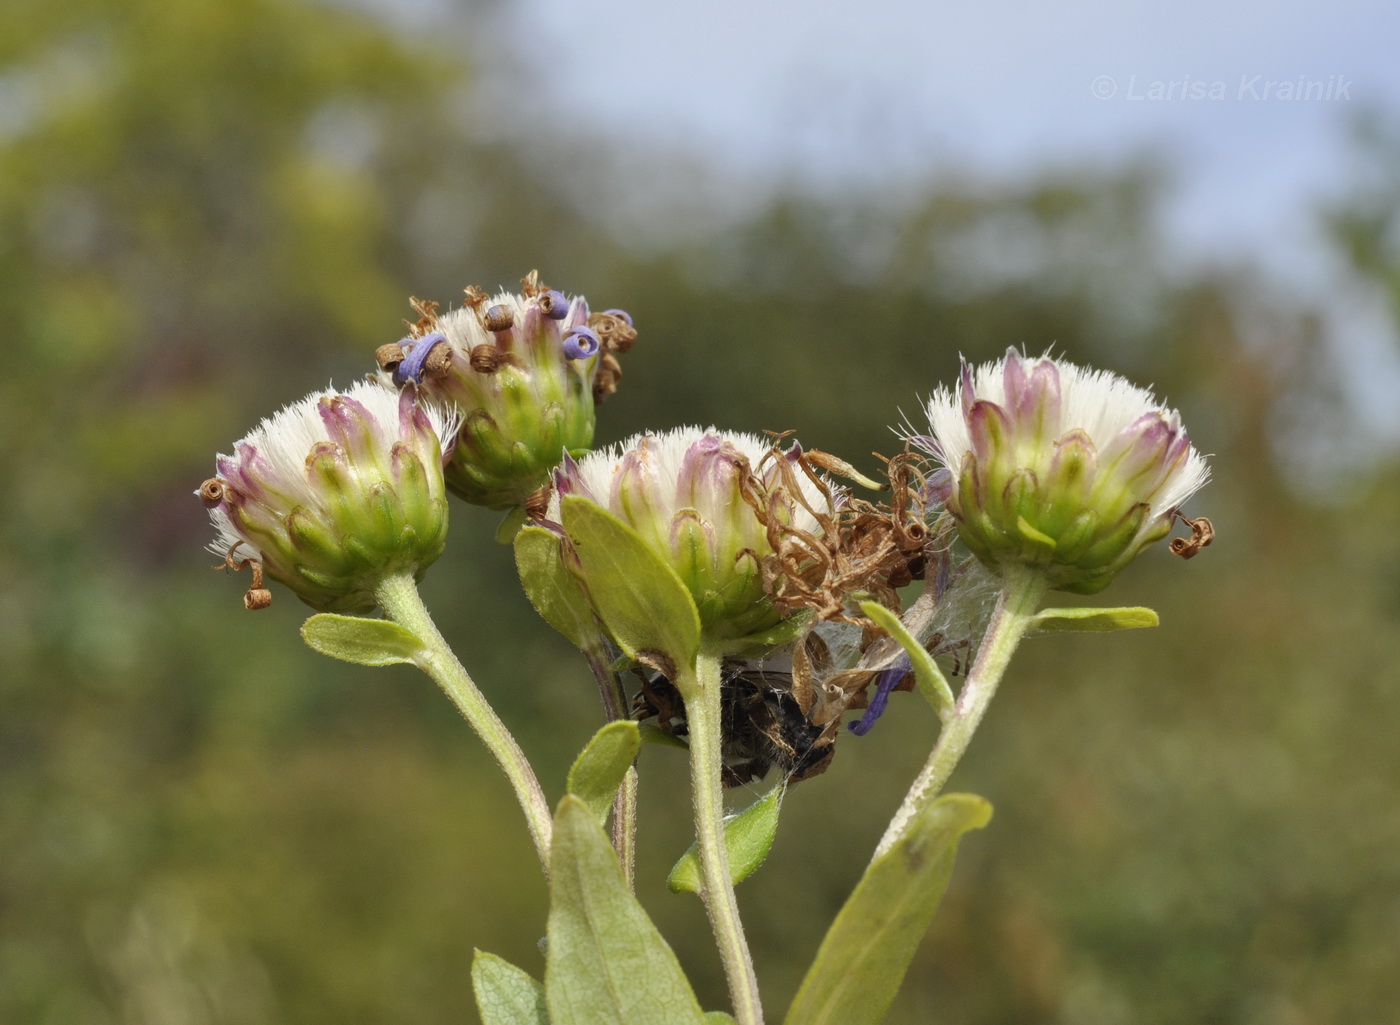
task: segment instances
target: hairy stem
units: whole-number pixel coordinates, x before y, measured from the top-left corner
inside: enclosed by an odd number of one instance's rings
[[[635,889],[635,846],[638,775],[634,766],[626,773],[613,804],[612,832],[613,844],[630,888]],[[605,713],[610,722],[625,718],[628,706],[626,692],[619,674],[611,669],[607,649],[601,646],[597,649],[583,652],[598,685]]]
[[[414,633],[427,649],[415,663],[440,686],[485,744],[505,773],[521,806],[544,873],[548,879],[552,823],[549,807],[535,773],[510,732],[481,693],[436,627],[418,592],[412,576],[406,574],[387,578],[377,590],[376,595],[388,618]]]
[[[958,696],[953,716],[946,722],[928,759],[892,819],[873,856],[878,858],[889,850],[904,834],[913,818],[939,794],[964,754],[994,695],[1012,655],[1031,623],[1037,606],[1046,589],[1046,584],[1039,574],[1028,568],[1014,567],[1005,570],[1002,590],[970,671]]]
[[[700,894],[708,914],[726,975],[738,1025],[762,1025],[763,1015],[755,971],[740,918],[729,866],[725,839],[722,795],[721,678],[719,657],[702,653],[698,658],[693,678],[680,687],[686,698],[694,811],[702,880]]]

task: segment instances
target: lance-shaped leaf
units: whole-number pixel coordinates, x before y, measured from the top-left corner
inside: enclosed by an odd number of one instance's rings
[[[1159,617],[1153,609],[1142,607],[1122,607],[1118,608],[1056,608],[1043,610],[1034,617],[1032,631],[1039,633],[1093,632],[1108,632],[1127,629],[1154,627],[1159,624]]]
[[[536,526],[524,526],[514,537],[514,549],[518,572],[525,593],[540,615],[575,646],[584,651],[600,648],[602,640],[602,633],[582,587],[563,564],[560,538],[549,530]]]
[[[701,623],[695,603],[679,575],[654,552],[636,531],[596,504],[576,495],[561,498],[561,519],[576,552],[593,607],[619,645],[628,655],[665,673],[673,679],[694,665],[700,642]]]
[[[947,680],[932,656],[909,631],[897,615],[877,602],[867,601],[859,603],[862,612],[901,645],[910,657],[916,680],[921,692],[933,706],[941,718],[947,720],[954,711],[955,699]]]
[[[732,882],[737,884],[755,872],[767,857],[775,838],[785,787],[780,785],[742,812],[725,822],[724,836]],[[689,892],[698,893],[703,883],[698,848],[693,844],[672,869],[667,881],[668,888],[674,893]]]
[[[303,640],[314,651],[340,660],[367,666],[380,666],[401,663],[412,663],[424,649],[418,637],[408,629],[388,620],[362,618],[322,612],[307,619],[300,630]]]
[[[966,831],[984,826],[991,817],[991,804],[974,795],[952,794],[937,799],[915,816],[904,836],[887,852],[872,862],[829,929],[785,1019],[785,1025],[877,1025],[894,999],[916,950],[933,917],[951,875],[957,843]]]
[[[483,1025],[549,1025],[543,986],[523,970],[494,955],[476,950],[471,972],[476,1003]]]
[[[555,817],[551,859],[552,870],[545,990],[552,1025],[704,1025],[705,1018],[677,959],[627,885],[613,847],[587,805],[568,794],[562,799]]]
[[[641,745],[639,725],[630,721],[615,721],[605,725],[593,736],[575,761],[568,775],[567,790],[588,805],[601,822],[605,820],[618,790],[629,767],[633,764]]]

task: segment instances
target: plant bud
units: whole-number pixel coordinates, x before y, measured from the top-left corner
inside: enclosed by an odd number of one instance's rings
[[[593,501],[637,532],[649,548],[676,571],[698,608],[703,637],[712,642],[749,636],[774,627],[782,618],[765,591],[761,564],[774,553],[771,539],[790,529],[818,535],[822,528],[812,510],[829,513],[829,501],[804,473],[784,474],[779,462],[796,458],[800,448],[778,453],[764,441],[751,435],[683,427],[661,435],[639,435],[615,447],[590,454],[576,463],[568,460],[556,475],[556,493],[550,519],[559,519],[559,495],[577,495]],[[790,492],[794,481],[802,494]]]
[[[442,472],[443,454],[456,428],[456,418],[417,401],[415,388],[396,392],[364,382],[343,393],[329,391],[311,395],[267,419],[235,445],[235,454],[217,456],[217,474],[197,490],[220,537],[210,547],[232,567],[251,560],[313,607],[321,611],[362,612],[375,608],[374,589],[390,574],[410,572],[419,578],[444,549],[447,525],[446,495]]]
[[[1176,411],[1160,406],[1152,394],[1111,373],[1086,369],[1047,357],[1029,359],[1010,349],[1004,359],[973,370],[964,362],[956,390],[940,389],[927,404],[930,434],[909,439],[941,460],[953,474],[947,504],[965,543],[987,566],[1031,565],[1043,573],[1053,588],[1084,594],[1099,592],[1141,549],[1166,536],[1181,505],[1209,478],[1205,460],[1191,445]]]

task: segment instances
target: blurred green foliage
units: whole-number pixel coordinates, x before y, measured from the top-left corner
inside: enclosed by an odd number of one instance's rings
[[[474,945],[537,971],[546,900],[506,786],[446,701],[408,667],[364,670],[315,658],[296,637],[303,610],[284,592],[258,616],[241,610],[242,582],[211,573],[206,516],[191,492],[230,443],[279,404],[368,370],[373,346],[396,337],[409,293],[450,301],[465,284],[506,285],[537,265],[550,283],[632,311],[642,333],[620,393],[601,410],[600,441],[686,422],[787,431],[874,469],[870,452],[895,450],[888,427],[955,371],[957,354],[989,359],[1009,344],[1056,351],[1153,382],[1180,407],[1217,475],[1193,509],[1213,516],[1221,540],[1189,565],[1154,550],[1114,585],[1112,603],[1155,606],[1164,625],[1153,633],[1044,639],[1026,646],[954,786],[988,796],[998,816],[965,844],[952,889],[890,1020],[913,1023],[1383,1023],[1399,1005],[1400,893],[1400,491],[1392,454],[1321,505],[1288,488],[1300,477],[1275,438],[1291,416],[1318,430],[1345,422],[1315,318],[1243,268],[1166,268],[1152,210],[1161,185],[1151,167],[1045,175],[1014,187],[941,179],[916,196],[847,195],[838,203],[786,192],[733,229],[643,250],[618,237],[587,196],[596,139],[525,151],[473,127],[471,46],[451,36],[414,40],[348,8],[289,0],[12,1],[0,9],[0,323],[11,355],[0,402],[0,1022],[31,1023],[461,1022],[471,1019],[469,968]],[[772,859],[740,892],[772,1014],[785,1003],[932,739],[932,714],[906,699],[867,738],[843,737],[831,771],[792,791]],[[508,549],[490,541],[495,517],[457,506],[447,555],[425,582],[429,605],[558,798],[571,758],[601,720],[587,670],[520,597]],[[673,751],[647,749],[643,761],[640,892],[712,1008],[723,1004],[722,980],[697,901],[665,893],[663,874],[690,842],[684,765]],[[1397,281],[1393,196],[1377,187],[1330,220],[1361,280]]]

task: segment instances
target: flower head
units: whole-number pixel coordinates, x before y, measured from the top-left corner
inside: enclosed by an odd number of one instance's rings
[[[407,337],[376,352],[385,382],[401,387],[413,381],[428,398],[458,412],[462,422],[453,456],[445,471],[448,488],[468,502],[502,510],[518,506],[533,492],[549,482],[549,473],[566,452],[581,454],[592,445],[596,404],[615,390],[622,371],[615,354],[626,351],[637,337],[628,315],[618,309],[591,315],[586,300],[540,286],[532,273],[521,294],[501,293],[491,298],[475,288],[467,289],[467,305],[439,316],[436,304],[414,302],[422,316]]]
[[[1152,394],[1113,374],[1083,368],[1048,357],[1029,359],[1012,350],[1002,360],[973,369],[964,362],[958,387],[935,392],[927,407],[930,435],[912,435],[911,440],[941,460],[953,474],[947,504],[967,545],[991,568],[1022,563],[1040,569],[1052,587],[1079,593],[1100,591],[1139,551],[1167,534],[1178,509],[1209,477],[1205,460],[1191,445],[1176,411],[1161,406]]]
[[[577,462],[567,461],[556,475],[557,495],[580,495],[595,502],[636,531],[650,548],[675,570],[697,604],[703,633],[712,639],[744,637],[772,627],[783,618],[765,591],[762,562],[774,553],[773,538],[788,530],[819,534],[821,527],[812,510],[829,512],[829,500],[806,475],[784,473],[780,462],[792,463],[802,454],[799,445],[778,453],[766,441],[752,435],[689,427],[660,434],[640,434],[610,449],[593,452]],[[559,516],[556,496],[551,518]]]
[[[199,488],[219,536],[210,548],[232,564],[251,559],[313,607],[327,611],[367,611],[375,606],[374,588],[390,574],[410,572],[419,577],[444,549],[447,525],[446,497],[442,473],[442,455],[457,425],[454,417],[417,401],[413,388],[398,394],[372,383],[360,383],[346,392],[327,391],[313,394],[263,421],[234,447],[234,455],[217,456],[217,475]]]

